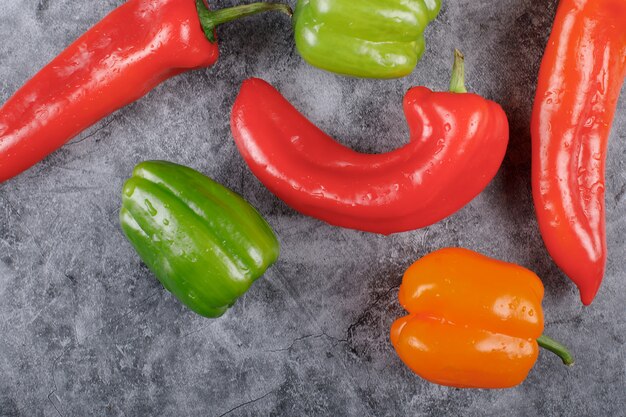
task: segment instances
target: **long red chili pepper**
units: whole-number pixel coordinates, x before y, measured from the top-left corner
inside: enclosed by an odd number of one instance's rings
[[[187,70],[211,66],[218,59],[218,47],[214,42],[214,30],[217,25],[245,16],[269,10],[279,10],[290,13],[289,6],[267,3],[258,3],[210,12],[202,0],[130,0],[112,12],[71,45],[16,92],[0,110],[0,182],[8,179],[27,169],[64,144],[73,137],[108,114],[140,98],[164,80]]]
[[[414,87],[405,95],[404,108],[410,129],[411,142],[402,148],[386,154],[373,155],[358,153],[338,143],[311,123],[271,86],[262,80],[252,79],[245,82],[235,103],[231,118],[232,131],[238,148],[254,174],[276,195],[296,210],[334,225],[366,231],[387,234],[412,230],[432,224],[456,212],[482,191],[495,175],[502,162],[508,142],[508,124],[506,116],[500,106],[475,94],[466,94],[462,81],[462,65],[458,65],[453,82],[453,92],[436,93],[424,87]]]
[[[533,159],[532,179],[535,204],[540,228],[548,250],[559,267],[578,285],[584,305],[590,304],[598,291],[604,274],[606,258],[605,213],[605,156],[610,129],[620,91],[626,72],[626,0],[561,0],[552,32],[541,66],[532,121]]]

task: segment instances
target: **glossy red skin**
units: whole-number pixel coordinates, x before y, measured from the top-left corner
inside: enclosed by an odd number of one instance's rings
[[[589,305],[597,293],[604,274],[607,253],[605,230],[605,161],[608,138],[621,87],[626,73],[626,0],[562,0],[559,6],[552,33],[542,62],[532,120],[533,161],[532,176],[534,200],[541,233],[549,252],[557,264],[578,286],[583,304]]]
[[[404,98],[404,108],[410,129],[411,143],[392,152],[374,155],[355,152],[332,139],[304,117],[272,86],[260,79],[251,79],[244,82],[232,112],[231,127],[238,148],[254,174],[276,195],[299,212],[342,227],[383,234],[389,234],[417,229],[437,222],[459,210],[481,192],[496,174],[502,162],[508,143],[508,122],[505,114],[499,105],[474,94],[435,93],[423,87],[411,88]]]
[[[194,0],[130,0],[113,11],[71,45],[30,80],[8,100],[0,110],[0,183],[29,168],[85,129],[105,116],[143,96],[161,82],[186,70],[211,66],[218,59],[218,46],[207,41],[200,24]]]

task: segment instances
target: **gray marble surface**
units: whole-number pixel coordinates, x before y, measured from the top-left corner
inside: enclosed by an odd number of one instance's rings
[[[625,296],[626,220],[626,93],[621,98],[609,148],[607,191],[608,266],[604,284],[594,305],[583,309],[576,290],[549,259],[538,232],[531,201],[529,119],[537,71],[556,7],[556,0],[449,0],[427,33],[428,45],[425,57],[411,77],[394,81],[353,80],[310,68],[295,54],[289,21],[281,15],[258,16],[220,28],[222,57],[215,67],[185,74],[166,82],[143,99],[98,123],[28,172],[0,186],[0,416],[410,416],[625,416],[626,399]],[[511,119],[511,145],[501,171],[488,189],[460,212],[432,227],[388,238],[335,228],[297,214],[271,195],[250,173],[234,146],[229,129],[229,111],[242,80],[252,76],[265,78],[322,128],[356,150],[381,153],[402,145],[408,136],[400,104],[406,88],[418,84],[445,90],[454,46],[466,53],[469,89],[501,103]],[[460,390],[431,385],[404,368],[387,339],[391,322],[402,313],[396,292],[404,270],[416,259],[434,249],[457,244],[534,269],[545,281],[546,332],[572,347],[578,361],[571,370],[544,352],[524,384],[511,390]],[[221,320],[206,320],[188,311],[160,286],[124,239],[117,222],[121,187],[136,163],[148,159],[166,159],[194,167],[242,194],[265,215],[281,239],[281,260]],[[5,101],[26,79],[123,0],[0,0],[0,103]],[[229,6],[232,1],[215,1],[213,7]]]

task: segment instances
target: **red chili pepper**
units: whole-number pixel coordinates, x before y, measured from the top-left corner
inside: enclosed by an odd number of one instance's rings
[[[556,263],[578,286],[583,304],[589,305],[597,293],[604,274],[606,258],[605,211],[605,157],[610,130],[620,91],[626,72],[626,2],[622,0],[561,0],[552,33],[542,62],[532,120],[533,160],[532,177],[534,200],[540,228],[547,248]]]
[[[259,3],[210,12],[202,0],[130,0],[112,12],[71,45],[16,92],[0,110],[0,182],[8,179],[27,169],[64,144],[73,137],[108,114],[140,98],[164,80],[187,70],[211,66],[218,59],[218,48],[214,42],[214,30],[217,25],[245,16],[268,10],[280,10],[290,13],[289,6],[266,3]]]
[[[508,142],[508,122],[505,114],[499,105],[474,94],[464,94],[462,57],[459,53],[451,90],[460,92],[435,93],[424,87],[413,87],[405,96],[404,107],[411,134],[411,142],[402,148],[386,154],[372,155],[358,153],[338,143],[311,123],[271,86],[262,80],[252,78],[244,83],[232,111],[231,128],[238,148],[254,174],[276,195],[298,211],[337,226],[384,234],[413,230],[439,221],[460,209],[482,191],[495,175],[502,162]]]

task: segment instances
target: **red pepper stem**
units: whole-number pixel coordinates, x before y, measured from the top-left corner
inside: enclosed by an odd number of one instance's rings
[[[457,49],[455,49],[454,54],[454,61],[450,85],[450,92],[457,93],[467,93],[465,85],[465,74],[464,55]]]
[[[208,8],[204,0],[196,0],[196,6],[201,25],[208,40],[213,43],[216,41],[215,36],[215,30],[217,26],[237,19],[268,11],[279,11],[284,13],[291,17],[293,14],[292,10],[288,5],[280,3],[255,3],[217,10],[213,11]]]
[[[574,359],[572,355],[566,347],[560,343],[554,340],[547,336],[543,335],[537,339],[538,345],[554,353],[560,357],[564,364],[570,366],[574,364]]]

